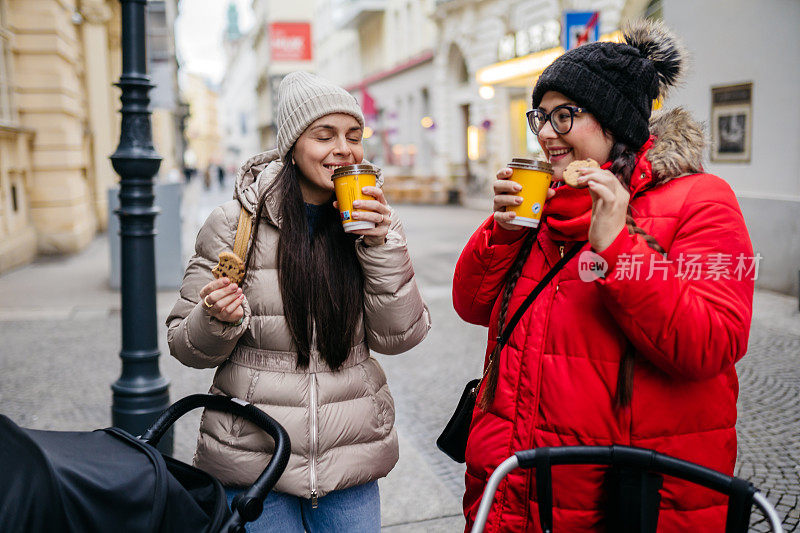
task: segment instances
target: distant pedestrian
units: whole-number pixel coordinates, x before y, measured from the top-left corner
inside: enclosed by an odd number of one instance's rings
[[[217,165],[216,169],[219,187],[222,188],[224,184],[225,176],[225,172],[222,166],[223,165]]]
[[[178,300],[167,320],[170,351],[180,362],[193,367],[218,367],[210,392],[244,398],[274,417],[289,432],[292,452],[287,469],[266,501],[264,513],[247,531],[303,532],[326,531],[379,532],[380,504],[377,479],[387,475],[399,458],[393,403],[383,371],[369,350],[390,354],[403,353],[421,342],[430,328],[429,312],[418,290],[400,219],[388,205],[380,188],[364,186],[364,192],[375,199],[362,202],[359,219],[375,222],[377,227],[346,234],[333,201],[332,170],[363,161],[363,116],[357,101],[346,91],[314,75],[300,72],[288,75],[279,86],[277,148],[250,158],[238,173],[234,200],[221,205],[211,214],[197,237],[196,254],[189,263]],[[229,500],[255,480],[271,456],[272,439],[252,425],[225,414],[205,412],[202,421],[194,464],[219,478],[227,489]],[[214,279],[211,273],[220,252],[232,250],[242,207],[254,220],[250,246],[245,259],[246,275],[240,288],[226,278]]]
[[[209,165],[207,166],[206,166],[203,172],[204,184],[204,186],[206,190],[210,189],[212,181],[211,174],[211,166]]]
[[[566,52],[542,72],[533,91],[529,123],[553,169],[554,188],[549,191],[539,231],[511,224],[516,215],[503,209],[518,204],[518,186],[509,180],[511,169],[500,169],[494,187],[494,214],[476,231],[462,252],[455,271],[453,293],[455,309],[464,320],[489,327],[486,367],[466,451],[466,492],[463,506],[468,526],[473,522],[489,474],[514,451],[549,446],[622,444],[652,449],[732,475],[736,456],[736,406],[738,383],[734,364],[746,353],[752,310],[753,278],[736,273],[737,261],[753,259],[751,244],[735,195],[726,181],[702,171],[703,129],[680,107],[650,119],[653,101],[673,85],[684,69],[684,55],[677,41],[662,24],[640,22],[625,30],[625,43],[594,42]],[[607,475],[603,467],[561,467],[553,469],[553,526],[562,532],[616,531],[614,514],[606,510],[606,499],[621,478]],[[658,532],[723,531],[728,497],[667,476],[662,488]],[[490,513],[487,531],[539,531],[538,504],[532,471],[515,471],[501,484]],[[502,350],[495,350],[498,335],[537,283],[574,246],[583,251],[567,263],[527,309]],[[580,169],[576,187],[564,186],[563,175],[568,163],[591,158],[601,167]]]

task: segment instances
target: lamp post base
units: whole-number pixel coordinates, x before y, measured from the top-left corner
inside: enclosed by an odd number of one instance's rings
[[[135,436],[142,435],[169,405],[168,379],[162,377],[157,380],[148,382],[146,387],[124,382],[120,379],[112,385],[112,425],[123,429]],[[172,455],[174,444],[174,432],[172,427],[159,442],[157,448],[166,455]]]

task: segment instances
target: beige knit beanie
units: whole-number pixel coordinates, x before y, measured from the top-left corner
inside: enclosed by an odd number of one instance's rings
[[[358,120],[360,125],[364,127],[364,119],[362,111],[356,99],[342,88],[318,76],[305,72],[299,71],[288,74],[281,82],[278,91],[278,102],[276,118],[277,132],[277,147],[280,158],[284,159],[286,154],[307,127],[319,118],[332,113],[343,113],[351,115]]]

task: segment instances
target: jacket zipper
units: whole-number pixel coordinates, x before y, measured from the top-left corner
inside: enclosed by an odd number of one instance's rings
[[[310,416],[311,420],[310,437],[310,453],[309,464],[312,508],[318,508],[317,485],[316,466],[318,422],[317,417],[317,391],[316,374],[311,372],[310,377]]]
[[[559,252],[562,259],[564,257],[564,253],[565,247],[564,245],[560,245],[559,248]]]

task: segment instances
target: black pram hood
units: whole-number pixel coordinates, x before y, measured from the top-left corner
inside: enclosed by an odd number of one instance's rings
[[[229,515],[222,486],[211,476],[161,454],[153,447],[116,428],[86,432],[59,432],[22,429],[5,416],[0,415],[0,433],[3,437],[0,453],[0,529],[4,532],[55,531],[76,532],[106,531],[121,532],[189,531],[197,532],[218,530]]]

